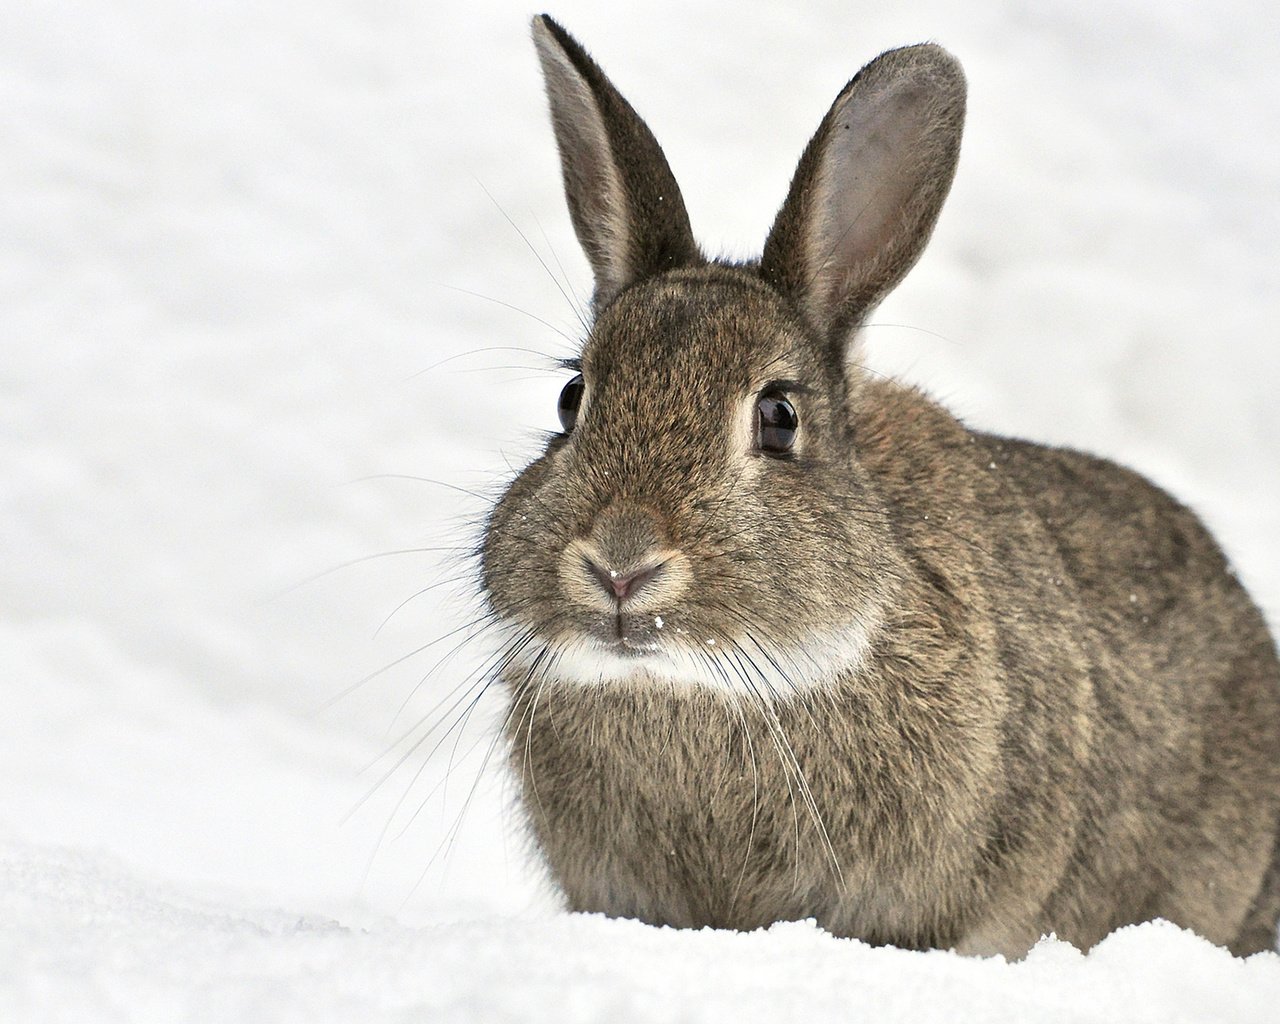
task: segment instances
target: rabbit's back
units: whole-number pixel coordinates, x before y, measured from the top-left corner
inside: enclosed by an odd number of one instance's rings
[[[1093,820],[1101,843],[1118,832],[1107,823],[1133,818],[1137,877],[1116,880],[1150,896],[1139,917],[1164,916],[1210,933],[1209,920],[1221,923],[1212,937],[1242,953],[1273,947],[1280,896],[1275,890],[1280,865],[1276,823],[1280,808],[1280,669],[1268,627],[1207,530],[1190,510],[1136,473],[1105,460],[1077,452],[988,438],[999,471],[1008,474],[1055,544],[1112,671],[1096,673],[1093,792],[1099,794]],[[1254,908],[1239,925],[1241,908]]]
[[[866,455],[910,561],[955,597],[955,617],[976,602],[983,608],[969,619],[978,624],[989,614],[999,624],[990,644],[1002,654],[990,665],[1008,702],[1001,744],[1011,821],[1018,821],[1017,806],[1043,806],[1055,783],[1071,792],[1071,851],[1042,910],[1048,920],[1079,922],[1075,939],[1086,946],[1123,922],[1163,915],[1244,952],[1272,946],[1280,903],[1276,865],[1262,893],[1259,884],[1273,858],[1280,810],[1280,666],[1264,619],[1237,580],[1217,544],[1193,513],[1139,475],[1112,462],[1077,452],[966,431],[946,413],[911,391],[880,383],[869,387]],[[992,927],[990,949],[1007,945]]]
[[[1280,803],[1280,671],[1272,638],[1262,615],[1236,577],[1216,541],[1193,512],[1135,472],[1100,457],[1016,440],[982,437],[998,473],[1005,473],[1027,508],[1040,520],[1067,573],[1062,584],[1084,611],[1103,655],[1121,667],[1132,688],[1122,695],[1098,680],[1100,718],[1116,736],[1161,737],[1184,758],[1198,759],[1201,781],[1234,773],[1233,788],[1263,799],[1271,817]],[[1138,750],[1115,751],[1129,765],[1144,756],[1160,759],[1159,744],[1143,743]]]

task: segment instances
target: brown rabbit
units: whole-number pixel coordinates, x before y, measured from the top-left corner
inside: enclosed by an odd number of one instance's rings
[[[1089,455],[973,432],[920,392],[869,374],[852,343],[869,312],[917,261],[952,181],[962,133],[966,85],[956,60],[932,44],[889,51],[868,64],[841,92],[807,148],[758,263],[710,261],[698,251],[674,177],[650,131],[577,43],[549,17],[535,18],[532,28],[546,80],[572,221],[595,273],[594,324],[559,402],[563,429],[493,508],[483,546],[483,587],[507,640],[499,655],[511,702],[506,728],[531,830],[570,907],[662,924],[746,929],[809,916],[834,933],[880,943],[1019,956],[1047,932],[1086,948],[1122,925],[1163,916],[1241,954],[1273,947],[1280,908],[1280,669],[1267,627],[1207,531],[1189,510],[1133,472]]]

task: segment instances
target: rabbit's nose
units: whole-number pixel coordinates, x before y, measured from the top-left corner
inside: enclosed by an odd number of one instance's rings
[[[559,557],[558,574],[563,593],[573,603],[596,614],[608,616],[655,613],[669,607],[685,593],[693,577],[688,557],[668,542],[659,514],[646,507],[616,501],[597,515],[587,534],[571,539]]]
[[[692,576],[688,558],[677,549],[655,546],[629,556],[590,540],[578,538],[569,543],[559,559],[558,574],[564,594],[575,604],[597,613],[608,615],[648,613],[671,605],[682,597],[691,582]]]
[[[584,555],[588,568],[607,596],[612,596],[620,604],[624,602],[647,583],[656,579],[663,571],[666,560],[625,572],[605,567],[588,555]]]

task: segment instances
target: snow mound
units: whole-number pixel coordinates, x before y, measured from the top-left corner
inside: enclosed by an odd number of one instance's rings
[[[1031,1020],[1272,1023],[1280,1002],[1280,954],[1264,953],[1242,960],[1165,921],[1124,928],[1084,955],[1068,944],[1046,937],[1020,962],[905,951],[831,937],[809,922],[779,924],[760,932],[677,931],[591,915],[539,917],[493,916],[442,920],[416,929],[386,919],[358,925],[276,909],[249,909],[146,884],[103,858],[8,843],[0,854],[0,944],[6,969],[0,995],[22,1021],[133,1021],[272,1022],[493,1021],[744,1022],[877,1020],[881,1024],[945,1021],[951,1024],[1019,1024]]]

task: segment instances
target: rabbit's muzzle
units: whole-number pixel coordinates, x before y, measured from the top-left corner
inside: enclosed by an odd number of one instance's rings
[[[592,637],[622,651],[637,653],[657,647],[655,619],[674,608],[688,590],[692,577],[689,557],[669,544],[656,513],[644,507],[613,504],[598,515],[585,535],[571,539],[559,557],[557,576],[567,602],[587,613]]]

